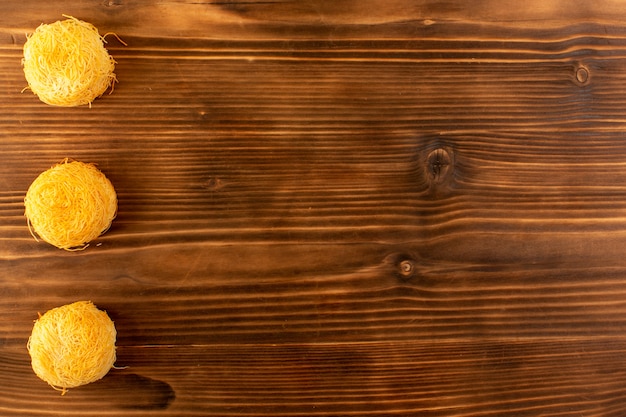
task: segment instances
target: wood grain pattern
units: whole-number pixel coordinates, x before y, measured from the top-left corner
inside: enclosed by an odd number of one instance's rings
[[[41,3],[27,0],[0,3],[0,261],[0,376],[4,389],[1,416],[196,416],[213,415],[236,416],[623,416],[625,412],[626,248],[626,89],[626,6],[608,0],[586,4],[557,1],[451,1],[231,2],[108,0]],[[20,61],[24,37],[39,24],[60,19],[62,12],[90,21],[104,32],[116,32],[129,46],[107,37],[120,83],[90,108],[57,108],[44,105],[26,91]],[[98,164],[119,192],[119,214],[110,231],[82,253],[67,253],[31,239],[23,215],[23,197],[32,179],[65,156]],[[25,345],[38,311],[86,298],[109,312],[118,330],[118,365],[129,367],[61,397],[33,375]]]
[[[586,414],[618,417],[624,413],[624,364],[612,362],[615,357],[624,354],[624,342],[589,341],[574,343],[536,340],[532,342],[466,343],[431,342],[309,345],[230,345],[120,348],[120,360],[132,362],[132,367],[121,371],[112,371],[105,379],[67,393],[72,397],[62,397],[29,374],[30,366],[16,351],[4,355],[2,376],[13,385],[16,394],[4,400],[5,405],[16,411],[13,415],[81,415],[87,408],[95,415],[180,415],[189,416],[212,415],[236,416],[295,415],[426,415],[430,416],[517,415],[521,416]],[[47,406],[34,409],[31,402],[34,397]]]

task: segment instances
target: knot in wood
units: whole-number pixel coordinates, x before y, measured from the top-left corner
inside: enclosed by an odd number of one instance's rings
[[[412,254],[404,252],[399,252],[388,255],[385,259],[385,263],[390,269],[391,274],[397,279],[405,283],[409,282],[419,275],[419,264],[415,257]]]
[[[399,263],[399,272],[402,277],[407,278],[411,277],[414,273],[415,267],[413,262],[409,260],[404,260]]]
[[[589,75],[589,70],[585,67],[581,65],[576,68],[575,72],[575,76],[576,80],[580,85],[584,85],[588,83],[590,74]]]
[[[102,4],[106,7],[110,7],[121,6],[122,4],[122,0],[104,0],[104,1]]]
[[[205,181],[202,185],[203,188],[213,191],[216,191],[220,189],[224,186],[222,180],[216,177],[212,177]]]
[[[435,184],[442,184],[448,177],[452,170],[452,159],[449,152],[444,148],[438,148],[429,153],[427,160],[427,167],[430,179]]]

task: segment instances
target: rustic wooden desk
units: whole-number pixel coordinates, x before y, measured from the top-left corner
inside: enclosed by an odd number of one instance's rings
[[[626,4],[616,1],[411,1],[407,0],[303,1],[80,0],[68,1],[8,0],[0,3],[0,366],[1,416],[616,416],[626,416]],[[45,105],[27,90],[20,63],[25,34],[65,13],[90,22],[104,32],[116,32],[129,46],[108,37],[108,49],[117,61],[115,91],[86,107],[58,108]],[[23,198],[30,183],[41,172],[66,157],[97,163],[119,192],[119,212],[111,230],[82,252],[69,253],[32,239],[23,216]],[[25,346],[37,313],[76,300],[91,300],[110,314],[118,328],[118,366],[100,381],[59,395],[33,374]]]

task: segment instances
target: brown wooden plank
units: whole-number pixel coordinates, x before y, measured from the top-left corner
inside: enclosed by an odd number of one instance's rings
[[[227,415],[622,416],[624,412],[625,248],[625,154],[626,8],[616,1],[569,4],[563,1],[493,2],[375,0],[336,2],[73,1],[61,3],[26,0],[0,3],[0,253],[0,373],[6,390],[0,405],[1,416],[90,415]],[[130,44],[126,47],[108,37],[120,81],[114,92],[88,107],[70,109],[45,106],[27,91],[19,63],[25,35],[42,22],[58,20],[63,12],[92,22],[104,32],[115,32]],[[121,205],[111,231],[82,253],[67,253],[31,239],[23,215],[23,196],[35,175],[67,156],[97,164],[115,184]],[[118,328],[119,364],[130,367],[62,397],[39,381],[29,367],[25,345],[37,312],[80,299],[89,299],[108,311]]]
[[[442,266],[418,267],[419,261],[404,254],[392,254],[381,261],[380,265],[356,268],[348,262],[332,264],[333,252],[348,253],[339,246],[302,248],[308,255],[288,249],[242,248],[216,251],[208,249],[200,256],[196,247],[179,244],[177,249],[169,245],[159,250],[137,250],[127,257],[120,254],[102,259],[85,256],[75,262],[74,276],[68,277],[54,271],[68,259],[30,259],[30,265],[19,265],[23,275],[4,283],[2,333],[6,346],[24,345],[38,312],[80,299],[90,300],[108,311],[118,327],[118,343],[124,346],[231,343],[347,343],[352,341],[421,340],[425,337],[440,340],[523,338],[620,337],[626,329],[623,268],[606,268],[571,269],[559,264],[538,267],[529,265],[506,269],[499,265],[467,267]],[[285,254],[330,270],[345,270],[344,274],[322,275],[310,271],[314,266],[286,265],[267,274],[244,268],[249,262],[265,258],[265,267],[274,266]],[[170,266],[163,272],[163,263],[153,260],[167,256],[181,264],[180,268]],[[240,259],[241,265],[220,263],[225,259]],[[403,267],[411,266],[416,269],[404,277]],[[367,252],[352,251],[357,258],[365,257]],[[214,261],[204,262],[204,256],[213,257]]]
[[[232,345],[149,347],[120,348],[117,362],[130,364],[126,370],[113,370],[103,379],[90,385],[73,389],[63,396],[29,373],[29,364],[22,351],[2,349],[0,375],[7,384],[0,407],[16,416],[76,415],[87,416],[97,415],[194,416],[211,414],[227,416],[359,415],[366,416],[416,415],[435,416],[562,416],[566,415],[619,416],[624,414],[624,383],[626,372],[623,362],[614,362],[615,357],[623,356],[626,348],[623,340],[576,341],[537,340],[530,342],[436,342],[303,345]]]

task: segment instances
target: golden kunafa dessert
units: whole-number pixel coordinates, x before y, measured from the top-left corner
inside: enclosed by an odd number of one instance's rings
[[[65,250],[80,250],[86,248],[89,242],[97,238],[108,230],[117,212],[117,197],[113,186],[106,176],[92,164],[67,159],[40,174],[29,187],[24,200],[27,223],[34,238],[39,239]]]
[[[23,68],[29,89],[45,103],[56,106],[77,106],[91,103],[117,81],[114,72],[115,62],[104,46],[105,40],[93,25],[73,17],[64,15],[68,19],[49,24],[42,24],[28,37],[23,50]]]
[[[116,358],[116,330],[112,321],[105,311],[99,310],[91,301],[80,301],[49,310],[36,320],[27,345],[32,367],[36,375],[55,389],[65,394],[68,388],[73,388],[102,379],[114,365]]]

